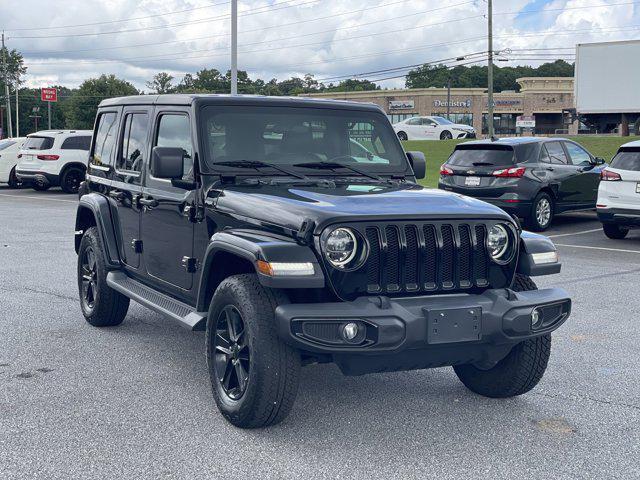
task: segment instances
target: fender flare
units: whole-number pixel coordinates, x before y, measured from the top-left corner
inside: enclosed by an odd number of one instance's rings
[[[546,236],[526,231],[522,231],[520,237],[520,252],[516,271],[518,273],[530,276],[539,276],[560,273],[561,269],[561,262],[557,262],[544,264],[537,264],[535,263],[533,254],[556,252],[557,250],[552,241]]]
[[[103,196],[97,193],[92,193],[81,196],[77,209],[75,227],[75,247],[76,253],[78,253],[81,239],[87,226],[86,221],[86,215],[91,215],[97,228],[103,246],[105,250],[105,260],[108,267],[116,269],[122,266],[119,254],[118,246],[115,235],[114,222],[111,212],[109,201]]]
[[[300,244],[290,238],[259,231],[244,229],[231,229],[214,233],[206,250],[201,269],[197,304],[199,310],[206,309],[206,295],[210,287],[208,284],[210,271],[225,267],[216,263],[216,256],[221,253],[231,254],[250,262],[262,285],[269,288],[322,288],[325,284],[323,271],[314,252],[309,246]],[[312,263],[314,268],[314,275],[273,277],[261,273],[255,268],[258,260],[269,262],[298,263]]]

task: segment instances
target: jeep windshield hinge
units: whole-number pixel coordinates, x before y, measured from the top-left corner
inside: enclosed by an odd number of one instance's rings
[[[182,259],[182,264],[183,268],[185,268],[188,273],[194,273],[198,270],[199,264],[198,260],[196,259],[197,258],[184,256]]]

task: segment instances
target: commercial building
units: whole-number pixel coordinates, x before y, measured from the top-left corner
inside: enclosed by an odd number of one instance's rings
[[[338,92],[311,94],[308,96],[377,103],[383,108],[393,123],[416,115],[432,115],[447,116],[452,122],[471,125],[479,132],[486,133],[488,102],[486,90],[482,88],[453,88],[449,91],[445,88],[424,88],[418,89],[379,90],[356,92]],[[496,133],[500,135],[512,135],[519,132],[516,127],[516,118],[520,116],[535,117],[535,134],[577,133],[578,122],[571,123],[571,116],[562,112],[574,109],[574,82],[572,77],[528,77],[517,79],[521,91],[505,91],[494,94],[494,123]]]

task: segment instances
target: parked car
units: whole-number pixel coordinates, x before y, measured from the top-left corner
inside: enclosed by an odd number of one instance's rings
[[[608,238],[621,239],[627,236],[629,229],[640,228],[640,141],[634,141],[621,146],[609,166],[601,171],[601,181],[598,193],[597,208],[598,218],[602,222],[604,232]]]
[[[560,268],[555,247],[547,237],[521,231],[511,216],[488,203],[419,186],[415,180],[425,176],[426,163],[422,152],[404,152],[384,112],[376,105],[311,99],[202,95],[164,95],[115,98],[100,102],[86,180],[81,187],[75,227],[75,247],[78,254],[77,277],[81,309],[87,322],[96,327],[113,327],[124,321],[131,299],[192,330],[205,330],[208,367],[214,398],[224,417],[240,428],[262,427],[282,420],[292,408],[303,364],[335,362],[346,375],[449,366],[470,390],[489,397],[510,397],[528,392],[541,380],[550,354],[551,334],[569,317],[571,301],[564,289],[538,289],[530,276],[558,273]]]
[[[65,193],[77,193],[79,185],[84,178],[86,170],[87,158],[90,145],[92,132],[87,130],[52,130],[50,131],[42,131],[28,135],[26,140],[18,156],[19,162],[16,168],[16,175],[19,180],[29,184],[36,190],[46,190],[53,186],[60,186]]]
[[[418,116],[406,119],[393,125],[393,128],[400,140],[443,140],[454,139],[475,138],[476,134],[475,129],[468,125],[460,124],[456,124],[441,116]]]
[[[17,138],[12,138],[0,140],[0,183],[7,183],[11,188],[15,188],[19,186],[21,182],[17,178],[15,172],[15,168],[18,161],[18,154],[20,149],[25,141],[25,137],[15,137]]]
[[[595,209],[601,168],[605,161],[594,156],[576,142],[562,138],[514,137],[462,143],[456,146],[454,151],[440,171],[439,188],[477,198],[495,205],[512,214],[524,219],[530,229],[537,231],[544,231],[551,225],[556,214],[567,211]]]

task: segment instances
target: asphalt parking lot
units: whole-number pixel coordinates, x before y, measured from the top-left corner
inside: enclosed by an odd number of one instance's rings
[[[637,316],[640,312],[640,230],[619,241],[606,239],[593,213],[563,215],[548,233],[558,246],[564,266],[562,274],[536,280],[540,286],[560,285],[569,290],[575,303],[572,318],[553,336],[553,351],[547,373],[535,391],[516,399],[490,400],[466,391],[450,368],[344,378],[334,366],[306,367],[293,413],[281,424],[262,431],[240,431],[227,424],[215,409],[208,380],[203,333],[189,333],[134,303],[120,328],[94,329],[84,322],[77,299],[73,235],[76,198],[57,191],[0,190],[0,478],[309,478],[639,478],[640,470],[640,330]]]

